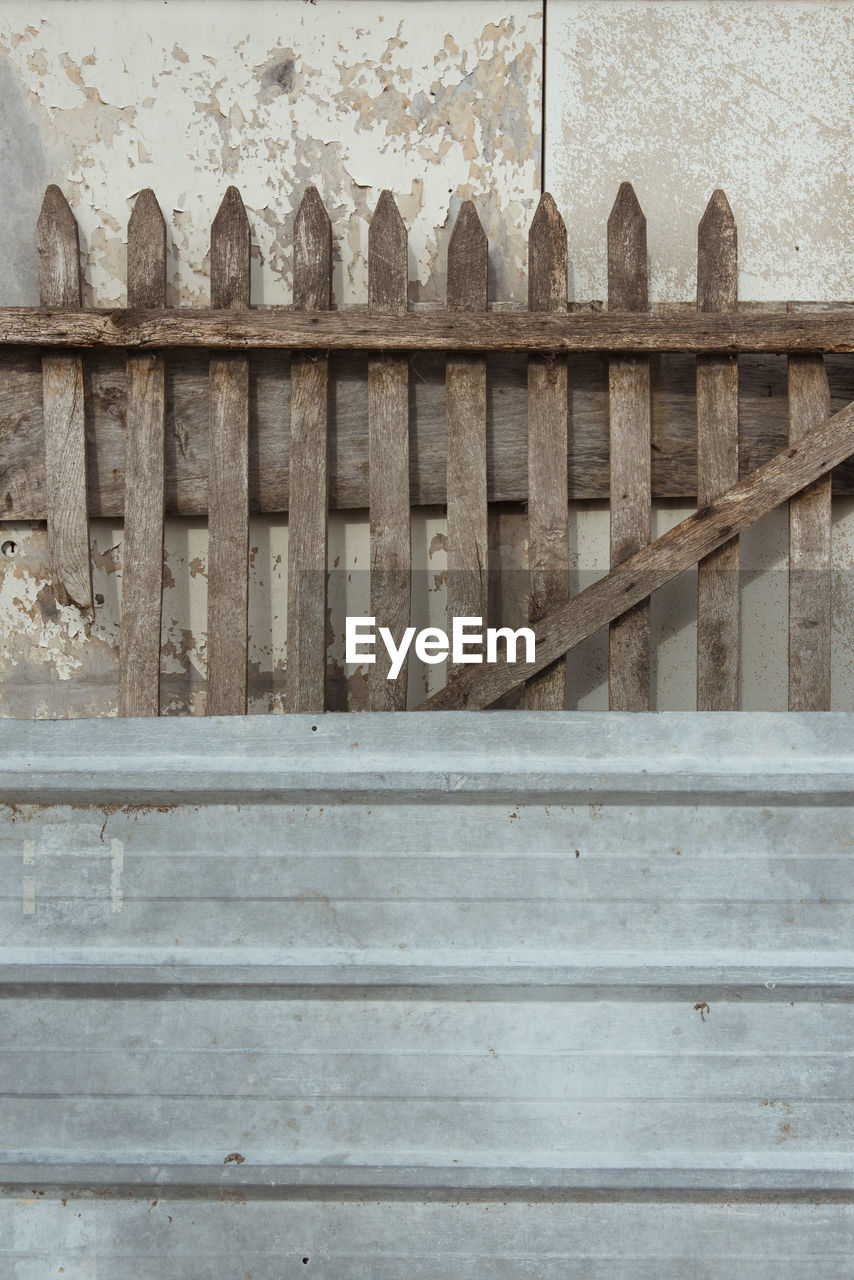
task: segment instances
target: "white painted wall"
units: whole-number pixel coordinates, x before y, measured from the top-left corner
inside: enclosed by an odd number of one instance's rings
[[[648,221],[652,300],[680,302],[696,296],[696,225],[714,188],[724,187],[739,227],[739,296],[752,300],[842,300],[854,292],[854,241],[850,234],[854,140],[851,111],[854,106],[854,8],[849,0],[549,0],[547,9],[545,179],[569,225],[574,296],[579,299],[607,297],[604,226],[620,180],[632,180]]]

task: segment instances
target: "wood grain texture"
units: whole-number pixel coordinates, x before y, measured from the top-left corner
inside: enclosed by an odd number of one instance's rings
[[[322,713],[325,709],[326,651],[328,452],[329,357],[309,352],[297,352],[291,361],[291,408],[286,703],[290,712]],[[302,198],[294,223],[294,308],[315,313],[329,310],[332,302],[332,247],[331,222],[316,188],[309,187]]]
[[[722,314],[693,314],[677,308],[650,314],[585,309],[559,314],[498,311],[458,315],[440,311],[417,311],[395,318],[356,308],[326,313],[306,306],[307,315],[289,308],[226,311],[220,314],[190,308],[147,312],[118,309],[84,311],[54,307],[31,308],[0,307],[0,346],[30,345],[93,348],[194,348],[230,350],[403,351],[515,352],[568,354],[618,352],[639,355],[662,353],[725,354],[811,352],[854,353],[854,310],[770,312],[762,310]]]
[[[85,615],[94,618],[88,526],[84,389],[82,358],[79,353],[54,351],[43,354],[41,365],[44,436],[45,503],[54,596],[61,605],[76,605]],[[37,246],[40,298],[43,306],[80,307],[82,301],[78,226],[68,203],[57,185],[47,187],[37,225]]]
[[[569,600],[568,435],[568,374],[565,356],[531,356],[528,361],[528,478],[529,556],[531,575],[531,620],[536,621]],[[529,239],[528,307],[530,312],[566,312],[568,304],[568,255],[566,227],[551,195],[546,192],[541,198],[532,223]],[[531,681],[524,694],[527,709],[558,710],[564,707],[566,688],[566,661],[564,657]]]
[[[46,519],[41,360],[35,349],[0,352],[0,518],[12,520]],[[167,353],[166,513],[205,516],[208,508],[209,360],[205,352]],[[84,391],[87,407],[87,464],[90,516],[121,519],[124,508],[124,448],[127,396],[124,352],[99,352],[84,357]],[[290,407],[290,356],[257,351],[250,356],[250,509],[257,513],[287,511]],[[696,358],[668,354],[657,359],[653,387],[653,496],[692,501],[696,498]],[[330,357],[329,505],[336,510],[369,506],[367,355],[339,353]],[[527,411],[527,356],[495,354],[487,357],[488,501],[527,502],[527,445],[525,424]],[[569,356],[569,500],[607,499],[609,491],[607,360],[596,356]],[[413,506],[445,503],[445,357],[430,352],[410,357],[410,492]],[[740,473],[742,477],[774,456],[788,440],[788,396],[785,356],[746,356],[739,359]],[[825,360],[835,410],[854,398],[854,357],[830,356]],[[833,472],[834,494],[854,494],[854,464],[849,461]]]
[[[703,711],[736,711],[739,705],[740,618],[739,544],[736,538],[715,551],[698,565],[697,709]],[[705,506],[739,481],[738,366],[736,357],[714,355],[697,358],[697,505]],[[716,189],[699,224],[697,305],[700,312],[730,312],[736,309],[738,292],[737,227],[724,192]]]
[[[488,518],[486,436],[486,359],[481,356],[449,354],[446,365],[446,401],[447,423],[446,451],[447,531],[447,608],[449,633],[454,618],[487,618],[488,605]],[[488,242],[472,200],[462,203],[449,243],[447,271],[447,304],[449,313],[486,312],[488,292]],[[456,667],[449,659],[447,667],[448,679],[453,677]]]
[[[532,582],[529,566],[529,519],[527,505],[512,503],[491,503],[489,509],[489,604],[487,625],[494,628],[509,627],[514,630],[530,625],[531,613]],[[525,709],[526,688],[520,686],[496,704],[496,709]]]
[[[810,430],[797,445],[789,446],[726,493],[685,520],[535,625],[536,661],[471,668],[424,702],[418,710],[480,709],[490,705],[633,606],[818,479],[854,452],[854,402]]]
[[[165,366],[162,354],[134,353],[127,356],[127,418],[125,448],[125,504],[122,561],[122,592],[118,699],[119,716],[158,716],[160,708],[160,658],[163,570],[164,505]],[[166,225],[154,192],[147,188],[137,197],[128,225],[128,306],[164,306],[166,301]]]
[[[609,360],[611,508],[610,551],[612,569],[649,543],[651,534],[651,392],[649,359],[641,357],[617,356]],[[630,182],[621,185],[608,221],[608,312],[646,312],[648,301],[648,281],[646,220]],[[646,598],[623,616],[612,622],[609,634],[609,703],[612,710],[627,711],[649,710],[650,700],[650,603]]]
[[[248,485],[249,416],[249,364],[246,355],[229,352],[215,355],[210,361],[209,386],[210,419],[207,686],[206,713],[210,715],[244,715],[247,709],[249,496]],[[243,202],[235,186],[228,189],[211,228],[211,308],[250,307],[250,229]]]
[[[82,309],[82,287],[81,283],[79,233],[76,220],[65,197],[58,186],[51,184],[46,189],[37,225],[37,250],[40,302],[42,308],[64,308]]]
[[[789,671],[788,704],[792,711],[830,711],[831,683],[832,580],[831,575],[831,482],[829,476],[823,476],[789,502]],[[831,414],[830,395],[823,357],[815,356],[792,356],[788,361],[789,395],[789,441],[794,445]]]
[[[405,355],[387,354],[368,363],[368,411],[369,443],[371,612],[377,628],[388,627],[398,645],[410,620],[411,562],[410,529],[408,360]],[[396,315],[405,315],[408,303],[407,232],[391,192],[383,190],[369,228],[369,304],[372,309]],[[390,661],[385,645],[378,645],[369,674],[370,710],[402,711],[406,709],[408,665],[405,661],[396,680],[388,679]]]

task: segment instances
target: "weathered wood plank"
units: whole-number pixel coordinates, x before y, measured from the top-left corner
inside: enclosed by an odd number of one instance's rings
[[[388,627],[398,645],[410,619],[410,520],[408,360],[405,355],[387,354],[368,363],[368,417],[369,445],[371,613],[378,627]],[[398,316],[406,314],[408,302],[407,232],[391,192],[383,190],[369,228],[369,304],[372,309]],[[390,660],[385,645],[379,645],[369,676],[370,705],[372,710],[400,711],[406,708],[408,665],[405,661],[396,680],[389,679]]]
[[[0,353],[0,517],[14,521],[46,518],[40,356],[34,349]],[[166,513],[206,516],[208,503],[209,359],[203,352],[167,353]],[[127,393],[124,352],[99,352],[84,357],[84,391],[87,408],[87,463],[90,516],[121,519],[124,507],[124,447]],[[290,411],[289,356],[270,351],[250,354],[250,509],[254,512],[283,512],[288,507],[288,468]],[[653,491],[655,498],[696,499],[696,358],[670,354],[657,359],[653,388]],[[330,358],[329,505],[335,509],[365,508],[369,505],[367,355],[337,353]],[[527,453],[526,442],[527,358],[523,355],[494,355],[487,357],[488,423],[487,487],[489,501],[527,501]],[[569,500],[608,499],[607,360],[594,356],[570,356]],[[410,490],[413,506],[445,503],[445,358],[435,352],[410,357]],[[740,475],[745,475],[774,456],[789,438],[786,357],[746,356],[739,359]],[[825,359],[835,410],[854,398],[854,356],[832,356]],[[833,473],[833,494],[854,494],[854,465],[849,460]]]
[[[52,183],[46,189],[37,225],[37,250],[40,302],[47,314],[58,309],[71,309],[81,316],[89,314],[82,310],[82,288],[80,264],[79,230],[71,208],[59,187]],[[19,308],[23,312],[39,313],[39,309]]]
[[[467,670],[421,705],[420,710],[479,709],[490,705],[640,601],[818,479],[854,452],[854,402],[803,435],[800,443],[788,447],[725,494],[684,521],[535,625],[536,653],[535,661],[478,666]]]
[[[165,364],[162,354],[134,353],[127,357],[127,420],[125,450],[125,497],[118,703],[119,716],[158,716],[160,708],[160,654],[163,572],[164,501]],[[166,225],[154,192],[148,188],[138,195],[128,225],[128,306],[164,306],[166,301]]]
[[[325,709],[328,462],[328,357],[302,350],[293,355],[291,365],[291,405],[286,702],[290,712],[322,713]],[[316,188],[309,187],[302,198],[294,223],[294,310],[318,313],[329,310],[332,302],[332,247],[331,222]]]
[[[651,398],[649,358],[616,356],[609,363],[611,504],[610,551],[612,569],[649,543],[651,534]],[[621,185],[608,222],[608,307],[615,312],[646,311],[648,303],[648,280],[646,220],[630,182]],[[609,702],[612,710],[627,711],[649,710],[650,700],[650,602],[645,598],[626,614],[611,623],[609,635]]]
[[[246,355],[227,352],[211,358],[209,374],[210,419],[207,685],[206,714],[213,715],[245,714],[247,708],[249,499],[248,495],[249,363]],[[211,308],[249,307],[251,234],[244,204],[237,189],[229,187],[211,227]]]
[[[532,581],[532,620],[536,621],[569,600],[568,436],[568,374],[565,356],[528,357],[528,476],[529,558]],[[552,197],[546,192],[541,198],[532,223],[529,239],[528,307],[530,312],[566,312],[568,304],[568,256],[566,227]],[[525,692],[525,705],[527,709],[556,710],[564,707],[566,686],[566,658],[561,659],[531,682]]]
[[[736,538],[715,551],[698,565],[697,708],[702,711],[736,711],[739,705],[740,628],[739,544]],[[697,358],[697,502],[702,508],[737,483],[739,477],[738,366],[736,357],[712,355]],[[704,313],[734,311],[738,301],[737,227],[724,192],[718,189],[713,193],[698,229],[698,310]]]
[[[529,535],[529,504],[505,503],[491,503],[489,509],[489,600],[487,626],[496,628],[509,627],[514,630],[530,625],[532,586],[531,575],[528,565]],[[496,709],[525,709],[526,688],[520,686],[496,704]]]
[[[74,308],[0,308],[0,346],[32,345],[69,347],[170,348],[311,350],[428,351],[551,353],[618,352],[640,355],[679,351],[691,355],[801,352],[854,353],[854,311],[711,314],[691,314],[676,308],[664,313],[629,313],[616,311],[578,310],[565,314],[502,312],[472,313],[455,320],[448,311],[415,311],[396,319],[359,308],[323,313],[313,308],[310,315],[288,308],[227,311],[219,314],[189,308],[145,313],[120,309],[79,311]]]
[[[449,355],[446,366],[447,436],[446,440],[447,492],[447,543],[448,565],[447,609],[449,622],[458,617],[486,618],[488,606],[488,515],[486,439],[486,360],[482,355]],[[469,312],[487,312],[488,244],[473,201],[462,203],[448,247],[447,298],[448,311],[455,316]],[[447,669],[449,679],[453,677],[455,666],[449,659]]]
[[[829,474],[816,481],[789,503],[789,709],[795,711],[830,711],[832,602],[831,597],[831,480]],[[831,412],[829,387],[823,357],[815,356],[792,356],[788,362],[789,392],[789,442],[794,446],[815,426],[827,418]]]
[[[44,435],[45,503],[54,596],[61,605],[73,604],[90,617],[94,617],[88,527],[85,426],[82,356],[78,353],[53,351],[42,355],[42,388]],[[40,297],[43,307],[80,307],[82,303],[78,228],[73,213],[58,186],[47,187],[37,226],[37,245]]]

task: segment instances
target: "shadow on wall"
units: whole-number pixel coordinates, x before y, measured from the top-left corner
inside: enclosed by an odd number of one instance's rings
[[[23,86],[6,61],[0,58],[0,173],[9,176],[18,175],[19,181],[8,181],[4,184],[3,225],[8,229],[34,227],[39,214],[43,190],[50,177],[48,163],[38,128],[28,114]],[[34,235],[7,235],[4,252],[0,259],[0,295],[5,305],[38,305],[36,248]]]

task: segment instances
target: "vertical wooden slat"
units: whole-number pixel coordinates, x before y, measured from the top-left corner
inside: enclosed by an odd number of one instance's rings
[[[567,361],[565,357],[530,358],[528,362],[528,487],[529,535],[533,622],[569,600],[569,552],[567,447],[568,415]],[[566,227],[551,195],[546,192],[541,198],[532,223],[529,240],[528,311],[535,312],[568,310],[568,259]],[[524,706],[531,709],[562,709],[565,701],[566,661],[564,657],[527,683]]]
[[[53,351],[42,356],[47,527],[53,591],[60,605],[74,604],[90,617],[94,616],[88,526],[85,425],[82,356],[71,352]],[[47,187],[37,226],[37,245],[41,306],[81,308],[82,302],[78,228],[73,213],[58,186]]]
[[[410,515],[408,389],[408,357],[386,354],[368,362],[371,611],[376,627],[386,626],[398,644],[410,618]],[[408,290],[407,232],[390,190],[382,192],[369,229],[369,306],[376,311],[400,314],[407,312]],[[376,645],[376,659],[369,676],[371,710],[402,711],[406,708],[407,666],[405,662],[396,680],[387,679],[390,663],[385,645]]]
[[[698,569],[697,709],[703,711],[734,711],[739,707],[740,631],[739,540],[734,539],[700,562]],[[697,358],[697,506],[702,509],[739,481],[738,370],[736,357],[712,355]],[[698,228],[697,306],[703,312],[726,312],[737,308],[737,228],[724,192],[714,191]]]
[[[651,530],[651,418],[650,365],[648,357],[613,356],[609,361],[610,455],[610,548],[612,569],[650,542]],[[613,311],[647,311],[648,285],[646,220],[630,182],[622,183],[608,221],[608,308]],[[609,702],[612,710],[629,711],[650,709],[650,603],[646,599],[611,624],[609,636]]]
[[[488,527],[486,449],[486,360],[484,356],[449,355],[446,364],[446,417],[448,618],[481,617],[485,628],[488,611]],[[463,202],[449,243],[447,301],[449,311],[487,311],[488,242],[472,201]],[[448,661],[446,678],[451,679],[460,666]]]
[[[489,583],[488,626],[496,628],[509,627],[514,630],[530,625],[532,588],[529,564],[529,520],[527,504],[508,502],[490,502],[488,512],[489,546]],[[516,710],[525,708],[526,686],[522,685],[492,705],[495,710]]]
[[[162,354],[133,353],[126,358],[127,409],[125,447],[125,501],[118,711],[121,716],[158,716],[160,707],[159,690],[163,565],[164,494],[165,365]],[[152,189],[140,192],[128,223],[128,307],[164,307],[166,303],[166,224]]]
[[[831,477],[828,473],[789,502],[789,709],[793,711],[830,711],[831,680]],[[824,357],[817,355],[791,355],[788,360],[789,444],[796,444],[806,432],[832,414]]]
[[[325,710],[328,457],[328,356],[295,352],[291,364],[291,410],[286,701],[291,712],[321,713]],[[294,309],[302,311],[330,310],[332,301],[332,246],[331,223],[317,189],[309,186],[303,197],[294,223]]]
[[[209,381],[210,410],[209,479],[208,624],[207,715],[245,714],[247,705],[248,609],[248,546],[249,514],[248,481],[249,362],[247,355],[229,352],[211,357]],[[250,301],[250,229],[243,201],[235,186],[228,189],[211,228],[211,308],[248,308]]]

